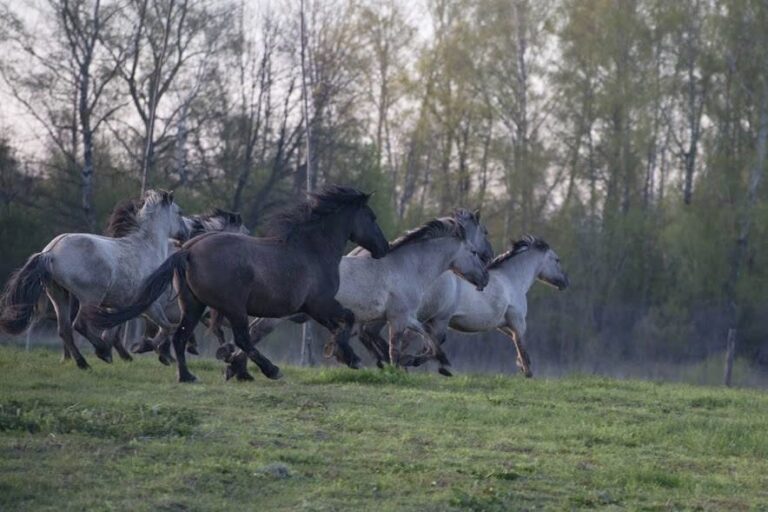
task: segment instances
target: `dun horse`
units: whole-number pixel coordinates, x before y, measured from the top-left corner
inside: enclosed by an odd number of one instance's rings
[[[112,360],[110,343],[104,341],[85,319],[88,309],[102,304],[114,307],[129,303],[144,278],[157,268],[168,256],[168,238],[187,238],[187,228],[182,219],[180,209],[173,201],[173,193],[161,191],[148,191],[136,216],[137,222],[131,233],[121,239],[89,234],[63,234],[55,238],[39,253],[32,255],[22,269],[13,274],[1,299],[0,328],[9,333],[18,334],[26,330],[32,319],[37,302],[44,290],[52,302],[57,316],[58,330],[67,351],[82,369],[88,368],[88,364],[74,343],[70,310],[73,295],[82,306],[74,320],[74,328],[94,345],[97,356],[108,363]],[[170,327],[161,306],[149,304],[154,312],[153,317],[159,325]]]
[[[410,231],[390,244],[390,256],[379,261],[372,260],[367,252],[358,248],[342,259],[340,268],[341,282],[336,299],[355,314],[356,322],[373,322],[378,333],[387,322],[390,327],[390,340],[387,352],[399,353],[400,339],[406,329],[423,335],[432,353],[441,360],[445,358],[437,343],[433,343],[416,316],[426,291],[442,273],[458,274],[481,290],[487,283],[488,275],[484,267],[493,255],[485,227],[479,223],[479,214],[458,208],[451,216],[433,220],[418,228]],[[260,318],[251,324],[251,341],[257,343],[285,319]],[[379,365],[384,359],[400,364],[399,358],[391,359],[380,353],[381,347],[361,334],[361,341],[376,358]],[[235,373],[239,378],[248,378],[243,371],[244,361],[240,358],[228,375]],[[307,320],[306,316],[295,315],[291,320],[300,323]]]
[[[183,216],[183,221],[188,230],[188,237],[192,238],[204,233],[216,231],[249,234],[249,230],[243,225],[241,214],[217,208],[208,213],[189,216]],[[117,205],[110,216],[105,234],[115,238],[122,238],[131,234],[138,226],[137,214],[141,206],[141,201],[129,200]],[[133,352],[141,353],[158,349],[160,361],[164,364],[169,364],[172,360],[169,349],[169,333],[150,321],[145,332],[153,339],[143,338],[131,348]],[[174,324],[180,322],[181,314],[175,299],[175,295],[171,290],[159,301],[164,301],[164,309],[167,319]],[[123,345],[121,339],[126,324],[113,330],[108,336],[112,345],[123,359],[130,360],[131,356]],[[168,253],[173,254],[180,248],[180,241],[169,239]],[[189,353],[197,354],[196,343],[193,337],[187,349]]]
[[[429,331],[442,343],[445,339],[448,327],[464,333],[477,333],[496,329],[512,339],[517,351],[517,365],[527,378],[533,375],[524,342],[526,330],[527,292],[537,280],[561,290],[569,287],[569,279],[562,267],[558,254],[544,241],[528,235],[513,243],[511,249],[495,258],[488,266],[490,276],[489,283],[483,293],[479,293],[464,282],[451,276],[445,276],[436,282],[419,314]],[[422,364],[427,359],[423,357],[416,357],[414,365]]]
[[[137,300],[129,307],[110,312],[103,310],[93,311],[92,319],[97,325],[107,328],[135,317],[152,304],[167,288],[174,276],[183,318],[172,339],[177,359],[179,381],[188,382],[196,380],[186,365],[185,352],[186,343],[207,307],[214,308],[229,321],[237,344],[269,379],[279,378],[282,372],[251,344],[248,333],[248,316],[282,317],[298,312],[305,313],[336,334],[338,339],[337,357],[352,368],[359,367],[359,359],[347,343],[355,316],[334,299],[339,285],[339,266],[346,242],[350,240],[370,250],[374,258],[383,257],[389,249],[372,210],[367,206],[368,196],[352,188],[330,187],[294,208],[278,216],[271,226],[271,238],[256,238],[227,233],[215,233],[202,235],[190,241],[168,259],[146,280]]]

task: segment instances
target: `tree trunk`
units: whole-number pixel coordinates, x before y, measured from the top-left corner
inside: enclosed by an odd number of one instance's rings
[[[736,291],[747,249],[752,219],[752,214],[757,197],[757,193],[765,172],[766,158],[766,152],[768,148],[768,84],[764,84],[762,88],[759,109],[759,122],[756,146],[756,153],[754,161],[750,169],[745,200],[737,221],[737,231],[738,235],[732,251],[729,275],[725,288],[729,323],[728,336],[728,345],[737,343],[737,331],[740,313]]]

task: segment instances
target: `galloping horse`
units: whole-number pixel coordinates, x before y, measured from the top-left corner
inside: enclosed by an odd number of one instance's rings
[[[417,318],[417,313],[425,293],[442,273],[458,274],[481,290],[487,283],[488,276],[484,266],[494,256],[485,229],[479,222],[479,215],[463,209],[456,209],[451,216],[435,219],[405,234],[391,243],[389,256],[379,261],[372,260],[368,252],[357,248],[342,259],[340,267],[340,286],[335,299],[353,312],[357,323],[375,322],[377,333],[386,323],[390,325],[390,341],[388,351],[399,353],[400,340],[405,330],[409,330],[423,335],[437,357],[442,359],[443,355],[437,343],[432,341]],[[260,318],[251,323],[251,342],[257,343],[276,328],[284,319]],[[361,333],[361,341],[377,360],[377,364],[386,359],[399,364],[398,358],[390,359],[379,353],[379,348]],[[227,376],[234,374],[240,379],[248,379],[244,371],[244,361],[233,360],[233,369]],[[304,316],[295,315],[289,319],[300,324],[309,319]]]
[[[449,275],[443,277],[435,283],[420,312],[426,327],[441,343],[445,342],[448,327],[464,333],[477,333],[496,329],[510,338],[517,349],[517,365],[526,377],[532,377],[529,357],[524,345],[526,329],[527,301],[526,294],[536,280],[562,290],[569,286],[569,279],[562,267],[558,255],[544,240],[528,235],[513,243],[511,249],[495,258],[488,266],[490,278],[489,283],[483,293],[479,293],[463,281]],[[414,359],[413,364],[417,366],[427,360],[422,356]]]
[[[89,234],[63,234],[56,237],[39,253],[32,256],[21,269],[12,275],[1,299],[0,329],[13,334],[18,334],[26,330],[32,319],[37,302],[44,290],[52,302],[57,316],[58,330],[67,351],[75,360],[79,368],[86,369],[88,364],[74,343],[70,310],[70,297],[74,296],[81,306],[74,320],[74,328],[93,344],[97,356],[107,362],[111,362],[111,344],[103,340],[85,319],[88,309],[102,304],[113,307],[131,303],[143,279],[156,269],[168,256],[168,238],[186,238],[188,230],[182,219],[180,209],[173,201],[173,193],[151,190],[145,194],[142,205],[136,216],[136,224],[130,234],[119,239]],[[147,304],[152,307],[153,319],[162,327],[170,327],[161,305]]]
[[[338,348],[335,356],[352,368],[359,367],[359,359],[347,343],[355,316],[334,299],[339,285],[339,266],[346,242],[350,240],[370,250],[374,258],[384,257],[388,250],[388,245],[372,211],[367,205],[369,196],[353,189],[330,186],[294,208],[279,215],[270,225],[272,237],[256,238],[227,233],[204,234],[186,243],[181,250],[171,256],[147,279],[133,305],[113,311],[94,310],[90,320],[106,329],[136,316],[152,304],[167,288],[174,276],[183,318],[173,337],[177,361],[179,382],[189,382],[197,380],[187,367],[185,356],[186,343],[207,307],[214,308],[229,321],[237,344],[269,379],[279,378],[282,372],[252,345],[248,335],[248,316],[282,317],[298,312],[304,312],[337,335]]]
[[[188,239],[207,232],[217,231],[249,234],[249,230],[243,225],[241,214],[217,208],[211,212],[181,217],[188,230]],[[104,234],[117,239],[130,235],[138,226],[137,215],[142,203],[136,200],[128,200],[120,203],[114,208]],[[162,364],[171,364],[169,331],[160,328],[157,324],[149,323],[145,332],[153,339],[143,338],[131,348],[133,352],[140,353],[158,350]],[[130,360],[131,356],[122,344],[123,325],[101,336],[108,340],[124,360]],[[173,292],[169,290],[164,299],[164,309],[167,319],[174,324],[180,323],[181,315]],[[184,241],[171,239],[168,248],[168,255],[176,252]],[[188,353],[197,354],[196,343],[193,337],[188,348]]]

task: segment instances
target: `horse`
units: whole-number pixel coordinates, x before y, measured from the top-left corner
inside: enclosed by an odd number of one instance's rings
[[[233,232],[247,235],[251,232],[243,225],[242,216],[238,213],[216,208],[210,212],[182,217],[188,231],[188,238],[193,238],[201,234],[212,231]],[[135,200],[127,200],[117,205],[110,216],[104,235],[119,239],[130,234],[137,224],[136,215],[141,203]],[[141,353],[157,350],[162,363],[168,365],[172,360],[169,350],[169,333],[150,321],[145,327],[145,336],[130,349],[135,353]],[[122,336],[125,325],[122,325],[106,334],[112,344],[123,360],[131,360],[131,356],[122,343]],[[180,322],[181,314],[173,293],[169,291],[165,296],[164,311],[169,321],[175,324]],[[178,250],[182,241],[169,239],[168,253],[172,254]],[[188,353],[197,354],[196,341],[193,335],[187,348]]]
[[[517,365],[526,377],[532,378],[531,363],[523,342],[526,333],[527,293],[534,282],[539,281],[563,291],[569,286],[569,279],[556,252],[542,239],[527,235],[517,241],[513,241],[511,249],[493,259],[488,266],[489,283],[483,293],[479,293],[465,282],[450,275],[444,276],[436,283],[420,312],[428,331],[434,335],[441,344],[445,341],[448,327],[464,333],[486,332],[495,329],[509,337],[514,344],[517,352]],[[427,361],[426,357],[421,356],[414,359],[412,363],[415,367]],[[447,292],[455,289],[455,293]]]
[[[272,220],[266,238],[255,238],[233,233],[208,233],[191,240],[169,258],[147,279],[133,304],[110,312],[102,308],[93,310],[89,320],[102,327],[108,328],[135,317],[156,301],[173,279],[182,313],[182,320],[173,337],[179,382],[191,382],[197,379],[188,369],[185,357],[186,343],[207,307],[215,309],[229,321],[233,331],[235,342],[260,369],[267,378],[276,379],[282,376],[280,370],[251,344],[248,334],[248,316],[282,317],[298,312],[305,313],[336,334],[338,339],[337,358],[356,369],[360,361],[348,342],[355,315],[334,299],[339,286],[339,264],[348,240],[367,248],[376,259],[386,256],[389,246],[367,202],[370,196],[352,188],[330,186],[297,205],[279,214]]]
[[[465,209],[456,209],[451,216],[435,219],[391,242],[389,256],[379,261],[372,260],[367,250],[356,248],[342,259],[340,268],[341,284],[335,299],[355,314],[356,322],[363,324],[360,328],[360,340],[376,359],[380,368],[387,359],[371,335],[364,335],[366,327],[379,332],[388,322],[397,341],[405,329],[427,335],[415,315],[426,291],[442,273],[459,275],[481,288],[488,282],[484,266],[493,258],[493,250],[487,238],[487,229],[480,222],[479,211],[471,212]],[[287,319],[260,318],[253,321],[250,328],[251,340],[255,345]],[[233,367],[226,374],[242,380],[249,379],[244,367],[245,361],[230,349],[218,352],[220,358],[229,359]],[[296,315],[286,318],[296,323],[307,322],[307,315]],[[441,360],[444,356],[437,345],[429,345]]]
[[[57,317],[58,331],[67,351],[75,360],[79,368],[86,369],[90,367],[74,343],[72,327],[94,345],[96,356],[108,363],[112,361],[111,344],[101,339],[86,319],[89,309],[102,304],[113,307],[130,303],[143,279],[156,269],[168,256],[168,238],[187,238],[188,229],[182,218],[180,208],[174,203],[172,192],[150,190],[146,192],[130,233],[120,239],[90,234],[70,233],[57,236],[42,251],[31,256],[23,267],[12,275],[1,298],[0,329],[11,334],[19,334],[28,328],[34,314],[35,307],[44,290],[53,305]],[[153,319],[160,325],[170,327],[160,305],[152,305]],[[71,316],[71,295],[78,300],[80,307],[73,323]]]

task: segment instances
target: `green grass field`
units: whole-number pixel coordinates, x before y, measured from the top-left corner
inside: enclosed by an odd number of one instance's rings
[[[401,374],[395,372],[283,368],[286,377],[280,382],[224,383],[218,361],[200,359],[191,364],[202,383],[187,386],[174,383],[175,372],[147,356],[129,365],[118,361],[110,367],[90,357],[95,370],[84,372],[60,362],[55,352],[0,348],[0,510],[414,510],[524,510],[529,509],[768,510],[768,396],[764,392],[582,377],[552,380],[499,376],[459,376],[449,379],[430,374]]]

